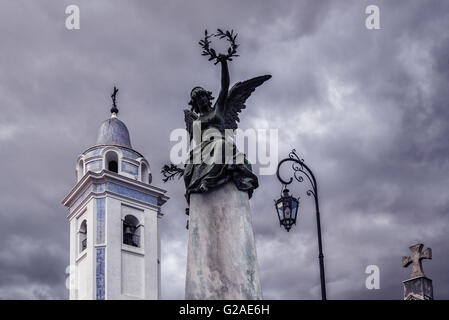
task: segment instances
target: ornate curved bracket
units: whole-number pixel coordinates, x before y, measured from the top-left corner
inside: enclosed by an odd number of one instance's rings
[[[283,185],[287,186],[293,182],[293,177],[297,181],[302,183],[304,181],[304,177],[306,177],[310,184],[312,189],[307,190],[306,194],[309,196],[313,195],[316,200],[317,198],[317,186],[315,178],[311,170],[297,154],[294,148],[289,154],[288,158],[283,159],[279,162],[276,174],[279,180]],[[287,162],[292,162],[293,175],[288,181],[283,179],[280,175],[280,167]]]

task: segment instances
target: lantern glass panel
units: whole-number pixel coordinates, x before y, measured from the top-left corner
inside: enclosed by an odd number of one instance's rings
[[[292,199],[292,218],[295,222],[296,220],[297,213],[298,207],[298,200],[296,199]]]
[[[282,198],[283,199],[283,203],[284,217],[285,217],[286,210],[288,207],[289,209],[291,205],[290,201],[290,198],[289,197],[284,195]]]
[[[279,221],[282,222],[284,218],[283,215],[283,202],[278,200],[276,207],[278,215]]]
[[[284,218],[286,219],[290,219],[291,217],[291,211],[292,211],[289,205],[287,205],[284,210]]]

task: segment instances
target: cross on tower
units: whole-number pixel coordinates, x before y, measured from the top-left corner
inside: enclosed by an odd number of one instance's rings
[[[424,244],[416,244],[412,246],[411,245],[410,249],[412,253],[411,256],[403,256],[402,259],[403,267],[407,267],[411,264],[413,264],[412,269],[411,278],[421,277],[425,276],[423,271],[421,259],[432,259],[432,253],[431,248],[427,248],[426,250],[422,251]]]
[[[113,94],[111,96],[113,104],[112,108],[111,109],[111,113],[113,113],[117,114],[118,112],[118,110],[116,102],[116,96],[119,90],[114,85]]]

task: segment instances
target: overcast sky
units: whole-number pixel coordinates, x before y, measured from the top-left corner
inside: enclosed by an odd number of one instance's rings
[[[202,85],[217,94],[219,87],[219,68],[200,55],[199,41],[205,29],[235,29],[238,33],[240,56],[230,65],[231,83],[268,73],[274,76],[253,94],[241,116],[240,128],[270,128],[279,130],[279,160],[294,148],[314,171],[319,185],[328,299],[402,299],[402,281],[408,278],[411,270],[402,268],[400,256],[410,254],[408,246],[420,242],[433,249],[433,260],[423,262],[426,275],[433,280],[435,299],[449,299],[449,140],[449,2],[441,0],[372,1],[205,1],[122,1],[0,0],[0,299],[67,299],[65,270],[69,262],[69,224],[61,200],[75,184],[75,161],[80,152],[95,144],[99,124],[109,116],[110,96],[114,83],[119,87],[119,117],[128,126],[133,147],[147,157],[154,177],[153,184],[166,189],[171,199],[164,205],[161,229],[162,259],[162,299],[183,299],[186,264],[187,237],[183,181],[163,184],[159,171],[169,160],[171,130],[183,127],[183,115],[192,87]],[[305,196],[306,186],[298,183],[291,189],[302,201],[297,225],[288,233],[279,227],[273,204],[281,187],[275,176],[259,176],[260,185],[251,201],[254,227],[263,293],[266,299],[320,299],[318,256],[313,199]],[[81,30],[69,31],[65,28],[65,7],[71,4],[79,5],[81,12]],[[368,30],[365,26],[365,7],[371,4],[379,5],[381,30]],[[376,264],[380,269],[380,290],[366,290],[365,267]]]

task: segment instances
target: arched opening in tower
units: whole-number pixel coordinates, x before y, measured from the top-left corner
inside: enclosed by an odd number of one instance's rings
[[[138,219],[132,215],[126,215],[125,219],[123,221],[123,242],[124,244],[136,247],[140,247],[140,228],[141,226]]]
[[[118,156],[116,152],[112,151],[108,151],[106,154],[105,159],[105,164],[106,169],[112,172],[118,173]]]

